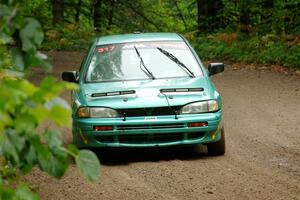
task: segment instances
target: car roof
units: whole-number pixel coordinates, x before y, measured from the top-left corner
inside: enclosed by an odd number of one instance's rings
[[[179,34],[175,33],[135,33],[131,34],[115,35],[105,36],[97,38],[97,45],[113,44],[122,43],[136,42],[151,41],[181,41],[183,40],[181,36]]]

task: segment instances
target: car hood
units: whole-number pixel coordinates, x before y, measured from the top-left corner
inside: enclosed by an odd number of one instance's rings
[[[83,106],[100,106],[114,108],[116,109],[131,108],[164,107],[165,106],[180,106],[192,102],[204,100],[212,98],[210,94],[211,88],[212,87],[209,81],[204,77],[197,77],[195,78],[183,78],[148,80],[136,81],[114,82],[86,83],[81,85],[79,93],[81,96]],[[202,88],[204,91],[193,91],[161,92],[161,89],[177,88],[185,89],[198,88]],[[123,92],[125,91],[135,92],[132,94],[118,94],[119,92]],[[106,96],[107,93],[111,94],[116,93],[111,96]],[[92,97],[96,94],[102,94],[97,97]]]

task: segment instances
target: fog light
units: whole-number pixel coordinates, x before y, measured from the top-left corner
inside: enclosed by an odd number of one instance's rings
[[[211,136],[213,140],[216,139],[217,133],[217,131],[216,131],[212,133]]]
[[[191,122],[193,123],[189,123],[188,126],[189,127],[203,127],[208,126],[208,122]]]
[[[94,126],[94,130],[97,131],[109,131],[113,130],[113,127],[111,126]]]

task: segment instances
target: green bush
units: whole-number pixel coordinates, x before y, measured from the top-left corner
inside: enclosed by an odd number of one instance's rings
[[[284,40],[275,35],[270,34],[260,37],[257,36],[251,37],[235,33],[218,33],[210,35],[195,36],[195,33],[186,33],[187,38],[193,43],[196,50],[202,59],[216,59],[237,62],[245,62],[269,64],[280,64],[289,67],[300,68],[300,57],[299,55],[300,47],[298,43],[291,45],[287,45]],[[42,46],[43,50],[86,50],[91,40],[97,36],[104,35],[108,35],[122,33],[122,31],[117,27],[113,27],[109,30],[102,30],[101,33],[97,33],[90,27],[86,27],[73,24],[66,24],[62,27],[57,27],[46,30],[45,35],[45,41]]]
[[[96,36],[117,34],[122,32],[118,27],[112,26],[111,29],[107,30],[103,30],[99,32],[97,32],[90,26],[85,26],[77,24],[66,24],[63,26],[59,26],[55,27],[45,28],[45,39],[43,43],[41,48],[44,50],[86,50],[88,47],[90,43]]]
[[[19,199],[36,200],[40,199],[21,178],[21,175],[27,174],[35,167],[39,167],[39,169],[54,177],[59,178],[63,176],[67,169],[70,163],[70,159],[74,159],[77,166],[80,172],[85,175],[88,180],[95,181],[99,174],[100,164],[97,157],[93,152],[85,150],[79,151],[75,146],[71,144],[66,147],[62,142],[59,131],[47,129],[38,129],[46,121],[50,121],[59,126],[63,126],[70,125],[71,117],[70,109],[68,104],[58,96],[64,89],[77,89],[75,84],[59,82],[53,77],[49,76],[45,77],[38,86],[27,80],[25,75],[29,73],[33,67],[43,67],[49,70],[52,66],[45,61],[46,56],[41,53],[37,49],[42,43],[44,36],[40,23],[34,18],[24,18],[20,13],[18,1],[9,0],[0,3],[0,75],[0,189],[0,199]]]
[[[269,35],[262,37],[238,38],[237,39],[229,42],[224,37],[219,37],[220,34],[214,34],[216,35],[202,36],[196,41],[194,46],[199,55],[203,59],[217,59],[225,61],[242,62],[260,63],[267,64],[280,64],[287,67],[300,68],[300,47],[297,43],[290,45],[286,44],[284,40],[281,40],[275,36]]]
[[[78,50],[87,49],[90,42],[95,36],[96,35],[94,31],[91,27],[84,27],[74,24],[68,24],[62,27],[60,26],[53,28],[49,29],[45,28],[45,41],[43,42],[42,49],[45,50],[74,50],[74,49]]]

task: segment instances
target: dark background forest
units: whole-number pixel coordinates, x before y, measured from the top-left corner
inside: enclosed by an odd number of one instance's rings
[[[114,34],[131,33],[136,31],[145,32],[177,32],[183,34],[192,44],[202,59],[218,59],[232,61],[273,64],[280,64],[285,66],[299,68],[300,64],[300,0],[294,0],[146,0],[40,0],[24,1],[21,5],[25,16],[31,16],[37,18],[42,24],[45,34],[45,41],[41,49],[48,50],[75,50],[86,49],[93,37]]]
[[[105,199],[140,199],[151,197],[156,199],[177,198],[195,199],[202,195],[204,199],[220,198],[233,199],[298,199],[299,195],[299,115],[299,82],[293,79],[265,71],[235,70],[234,65],[252,63],[247,66],[258,66],[262,64],[266,68],[276,66],[300,75],[300,0],[134,0],[0,0],[0,7],[0,199],[22,199],[39,200],[37,192],[41,192],[43,199],[90,199],[95,197]],[[191,155],[189,151],[183,154],[173,151],[166,153],[158,151],[158,159],[152,159],[150,154],[130,157],[128,153],[110,159],[118,162],[128,160],[120,165],[104,165],[105,172],[95,186],[80,181],[76,169],[90,181],[96,181],[100,171],[98,156],[93,151],[79,150],[71,143],[71,130],[66,127],[71,125],[71,111],[66,100],[60,97],[70,95],[63,90],[73,90],[78,88],[76,84],[57,81],[61,71],[68,69],[76,70],[91,40],[98,36],[115,34],[132,33],[136,31],[145,32],[178,32],[185,36],[192,44],[201,58],[207,61],[231,61],[232,67],[227,69],[220,79],[214,79],[219,87],[225,102],[225,119],[228,129],[228,156],[212,159],[201,154]],[[51,179],[45,178],[47,174],[53,177],[60,178],[66,173],[69,166],[68,176],[59,184]],[[53,62],[56,78],[47,72],[51,70]],[[28,185],[24,175],[30,175]],[[62,141],[62,136],[67,137],[68,141]],[[76,52],[57,52],[59,50]],[[38,174],[36,168],[43,172]]]

